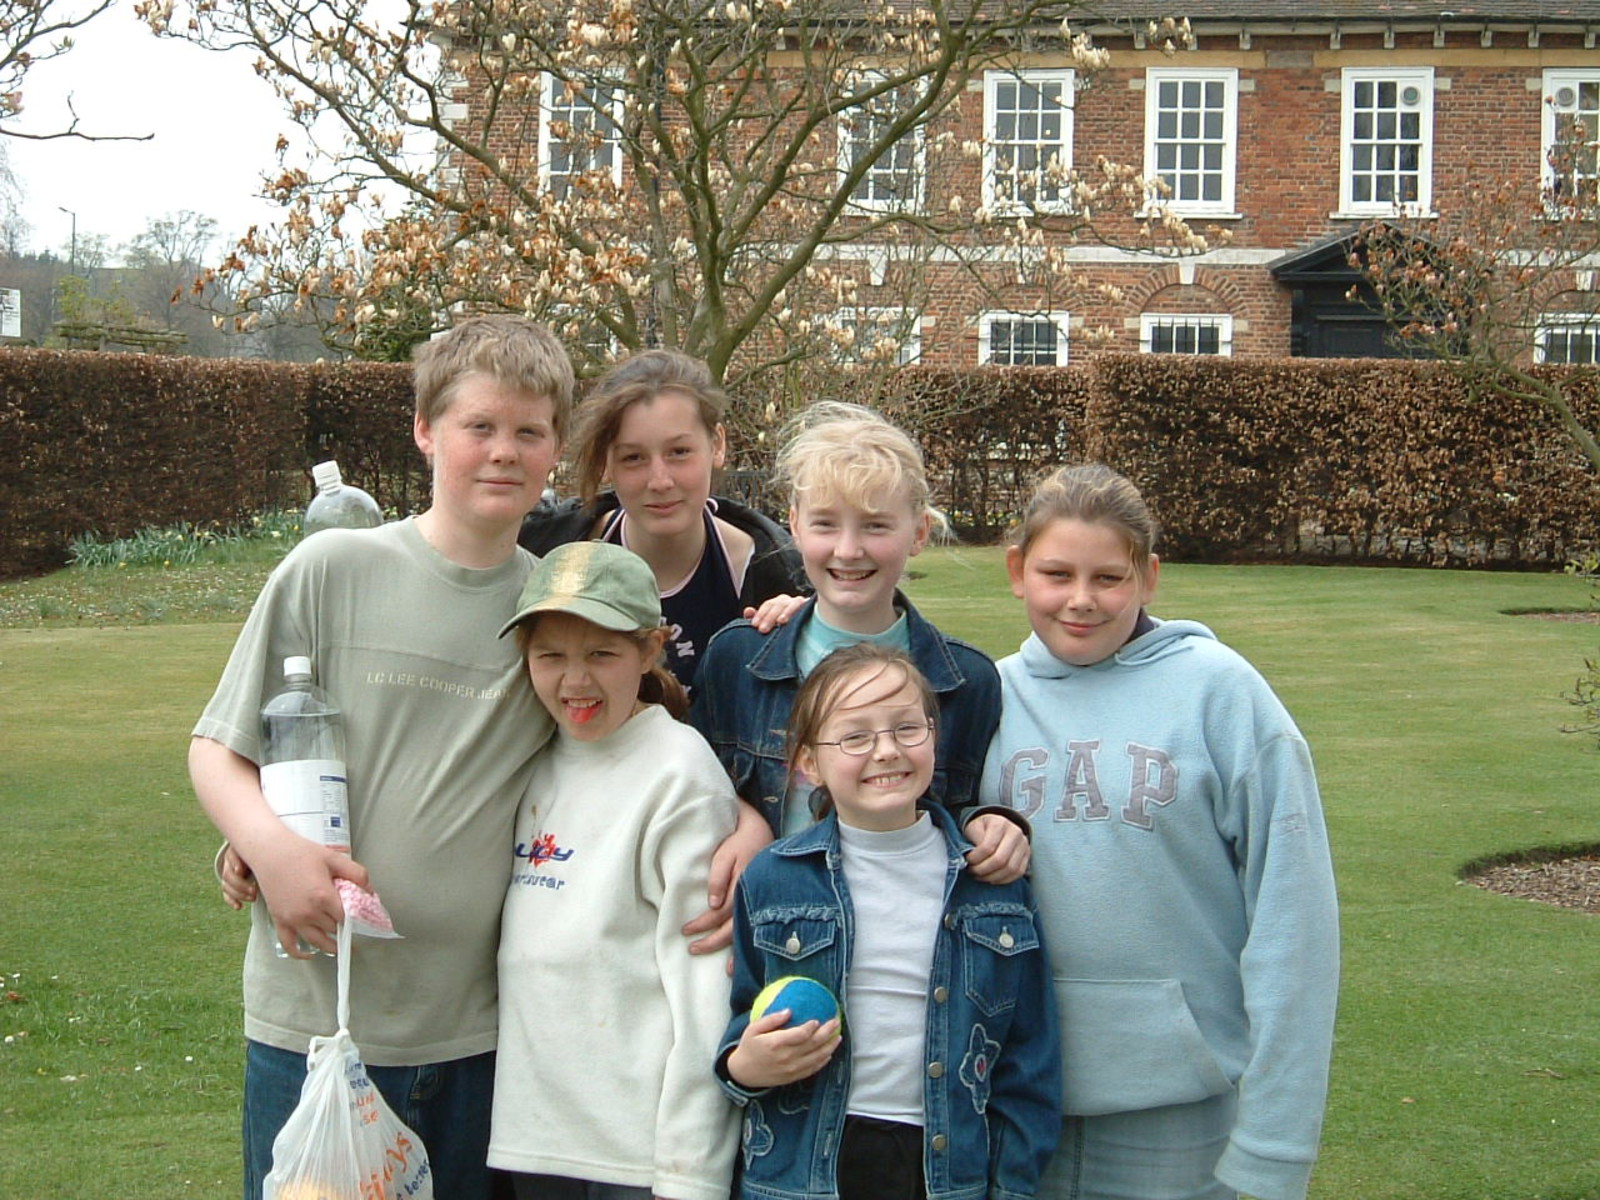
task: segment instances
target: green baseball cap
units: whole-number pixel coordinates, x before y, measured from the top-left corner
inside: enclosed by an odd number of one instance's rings
[[[622,632],[655,628],[662,623],[658,587],[652,570],[641,557],[619,545],[601,541],[580,541],[559,546],[537,562],[521,594],[517,613],[500,629],[501,638],[531,616],[544,612],[567,612],[607,629]]]

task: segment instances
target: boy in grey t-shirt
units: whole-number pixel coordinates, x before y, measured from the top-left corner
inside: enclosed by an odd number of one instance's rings
[[[432,466],[433,504],[420,517],[371,530],[322,532],[293,550],[266,583],[190,742],[189,771],[202,807],[251,869],[259,888],[244,971],[247,1054],[244,1111],[245,1200],[259,1200],[276,1134],[298,1099],[308,1039],[335,1028],[333,965],[329,959],[277,958],[273,943],[330,950],[342,910],[333,881],[344,877],[379,891],[403,939],[364,942],[352,961],[352,1032],[385,1099],[427,1145],[439,1197],[482,1200],[490,1193],[486,1154],[496,1035],[495,955],[515,808],[534,754],[549,734],[549,719],[523,680],[517,648],[495,636],[519,596],[533,559],[515,545],[522,518],[537,503],[559,455],[572,404],[573,376],[565,351],[547,329],[523,319],[495,316],[468,320],[416,353],[415,441]],[[259,786],[259,707],[280,685],[283,658],[309,654],[321,684],[346,714],[353,858],[316,845],[290,832],[269,809]]]

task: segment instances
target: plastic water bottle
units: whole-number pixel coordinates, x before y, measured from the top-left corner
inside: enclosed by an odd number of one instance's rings
[[[285,688],[262,706],[260,779],[262,790],[274,813],[292,830],[311,841],[349,853],[350,843],[344,737],[340,711],[312,681],[311,659],[293,655],[284,660]]]
[[[370,528],[383,524],[382,512],[373,497],[363,489],[343,482],[337,462],[331,460],[314,465],[312,472],[317,491],[307,508],[303,523],[303,537],[328,528]]]

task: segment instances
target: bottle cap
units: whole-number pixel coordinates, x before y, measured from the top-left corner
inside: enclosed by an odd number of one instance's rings
[[[306,656],[287,656],[284,661],[284,675],[286,679],[292,679],[297,676],[311,677],[311,659]]]
[[[313,480],[319,491],[332,486],[338,486],[342,484],[342,477],[337,461],[329,460],[314,465],[312,469]]]

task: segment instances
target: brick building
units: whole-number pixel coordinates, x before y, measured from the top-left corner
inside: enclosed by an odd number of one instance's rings
[[[1071,255],[1085,277],[1117,286],[1123,301],[1046,315],[1030,311],[1027,296],[1011,312],[962,313],[960,291],[941,292],[923,321],[963,327],[966,336],[925,340],[931,362],[1065,363],[1081,330],[1098,324],[1115,350],[1271,356],[1383,357],[1393,353],[1382,319],[1347,294],[1357,275],[1347,264],[1351,236],[1363,222],[1393,214],[1398,203],[1414,214],[1447,216],[1452,197],[1469,177],[1522,177],[1537,186],[1562,112],[1587,117],[1592,137],[1600,121],[1600,3],[1497,2],[1449,6],[1376,0],[1303,0],[1299,3],[1193,0],[1182,7],[1192,30],[1191,48],[1161,56],[1130,31],[1155,14],[1143,5],[1100,5],[1122,21],[1082,24],[1110,54],[1109,67],[1075,96],[1053,149],[1081,167],[1101,155],[1133,161],[1170,187],[1170,206],[1213,245],[1206,253],[1165,262],[1120,251],[1075,247]],[[989,87],[984,116],[990,140],[996,134],[995,87]],[[1044,66],[1020,76],[1044,84],[1063,75]],[[1593,356],[1595,338],[1580,338],[1570,353]],[[1593,186],[1593,150],[1586,156],[1586,184]]]
[[[1162,257],[1131,249],[1138,220],[1095,214],[1112,245],[1081,239],[1067,252],[1082,285],[1065,301],[1026,285],[999,296],[935,252],[918,263],[928,282],[911,304],[883,263],[882,247],[866,241],[829,250],[834,261],[860,260],[861,285],[854,307],[839,318],[855,322],[867,347],[875,330],[893,330],[901,359],[938,365],[1061,364],[1097,345],[1125,351],[1253,356],[1381,356],[1393,352],[1382,319],[1346,294],[1357,277],[1347,263],[1351,237],[1363,223],[1397,211],[1447,220],[1452,200],[1468,179],[1521,178],[1538,187],[1563,115],[1585,119],[1589,138],[1600,138],[1600,0],[1490,0],[1442,5],[1390,0],[1189,0],[1161,10],[1142,0],[1070,6],[1073,26],[1109,53],[1108,65],[1090,78],[1078,75],[1066,50],[1039,49],[1021,63],[971,79],[960,110],[943,118],[954,143],[983,149],[934,164],[927,155],[933,126],[877,161],[850,198],[858,220],[896,204],[940,212],[959,194],[1004,212],[1008,196],[1025,193],[1038,228],[1052,238],[1051,203],[1068,204],[1066,188],[1053,193],[1039,171],[1051,159],[1087,172],[1102,158],[1133,165],[1168,187],[1168,206],[1209,239],[1205,253]],[[539,172],[557,197],[576,175],[601,168],[626,188],[623,156],[605,145],[603,108],[547,79],[540,92]],[[1168,11],[1183,16],[1189,35],[1176,53],[1163,53],[1148,32]],[[1565,356],[1594,359],[1596,340],[1584,328],[1561,343]],[[1593,141],[1577,155],[1578,185],[1593,188],[1597,175]],[[551,141],[552,126],[592,133],[580,154]],[[835,134],[840,162],[848,162],[856,127],[845,121]]]
[[[1381,320],[1345,296],[1356,276],[1346,264],[1350,235],[1365,221],[1392,214],[1397,203],[1420,215],[1445,214],[1468,177],[1522,177],[1537,185],[1558,126],[1555,112],[1586,116],[1593,137],[1600,103],[1600,3],[1497,2],[1441,5],[1375,0],[1304,0],[1298,3],[1195,0],[1181,7],[1193,30],[1192,48],[1156,62],[1115,25],[1095,29],[1097,40],[1112,51],[1110,68],[1078,97],[1073,122],[1074,161],[1142,143],[1144,170],[1172,187],[1171,206],[1198,228],[1227,230],[1228,242],[1196,258],[1155,267],[1084,254],[1093,271],[1114,275],[1126,292],[1126,308],[1105,315],[1121,327],[1120,350],[1178,350],[1258,356],[1380,356],[1391,353]]]

